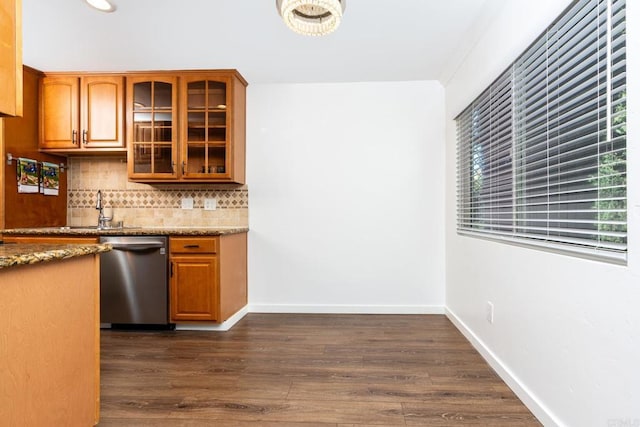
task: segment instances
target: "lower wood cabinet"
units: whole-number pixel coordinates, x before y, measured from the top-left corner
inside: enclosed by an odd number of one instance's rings
[[[200,320],[218,322],[219,318],[217,287],[217,258],[216,254],[188,255],[171,255],[171,321]]]
[[[207,237],[170,237],[170,322],[202,321],[220,323],[226,320],[247,304],[247,242],[246,233]]]
[[[68,259],[0,269],[0,323],[2,327],[0,334],[0,425],[28,427],[45,426],[93,426],[99,422],[100,398],[99,259],[98,254],[75,257]]]

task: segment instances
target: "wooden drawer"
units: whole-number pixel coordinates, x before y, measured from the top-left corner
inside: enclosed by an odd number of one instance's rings
[[[173,254],[198,253],[217,253],[218,241],[218,237],[170,237],[170,253]]]

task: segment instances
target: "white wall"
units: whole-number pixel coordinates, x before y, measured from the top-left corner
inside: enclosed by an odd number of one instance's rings
[[[628,266],[619,266],[533,250],[456,235],[455,228],[455,131],[453,118],[489,84],[569,4],[568,0],[511,1],[489,27],[446,87],[447,158],[446,163],[446,306],[451,317],[546,425],[587,426],[640,426],[640,226],[640,152],[638,147],[640,94],[640,3],[628,0],[628,149],[629,255]],[[495,304],[495,321],[491,325],[484,319],[487,300]]]
[[[251,311],[305,312],[416,313],[443,312],[444,299],[444,90],[438,82],[387,82],[381,83],[249,85],[248,89],[247,162],[250,212],[249,277],[249,303]]]

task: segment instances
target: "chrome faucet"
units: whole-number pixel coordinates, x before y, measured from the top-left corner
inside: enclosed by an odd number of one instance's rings
[[[98,190],[97,195],[96,208],[99,212],[98,221],[98,227],[99,229],[106,228],[107,226],[107,222],[111,220],[111,218],[106,217],[104,214],[104,208],[102,199],[102,195],[100,190]]]

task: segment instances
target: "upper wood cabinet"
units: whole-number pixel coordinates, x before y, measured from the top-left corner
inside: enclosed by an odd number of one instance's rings
[[[40,148],[47,149],[78,149],[79,118],[79,79],[75,77],[46,77],[41,80],[40,87]]]
[[[41,79],[40,86],[40,150],[69,154],[125,152],[124,117],[124,77],[120,75],[49,75]]]
[[[177,122],[178,88],[176,75],[139,75],[127,78],[127,124],[128,158],[128,175],[131,180],[143,181],[162,181],[178,179],[177,164],[177,143],[178,139]]]
[[[23,108],[23,81],[22,58],[22,4],[21,0],[0,0],[0,116],[22,116]]]
[[[181,179],[186,180],[199,180],[244,183],[245,177],[245,82],[234,72],[211,72],[197,75],[185,75],[180,78],[181,156]]]
[[[202,71],[159,72],[153,75],[127,77],[127,138],[129,150],[129,180],[143,182],[164,182],[168,181],[200,182],[245,183],[246,82],[236,70]]]
[[[64,73],[48,73],[40,80],[40,150],[58,154],[70,155],[74,154],[127,153],[128,177],[131,181],[146,182],[204,182],[245,184],[246,90],[247,83],[236,70],[204,70],[200,71],[183,71],[131,72],[126,74]]]

